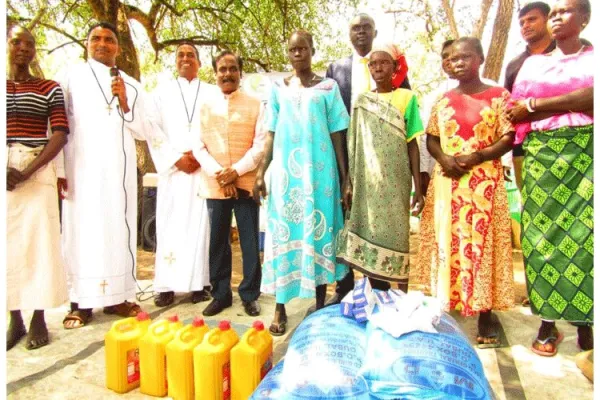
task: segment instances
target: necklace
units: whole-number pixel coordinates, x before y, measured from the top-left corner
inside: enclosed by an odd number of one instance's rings
[[[109,101],[108,100],[104,92],[100,83],[94,70],[89,62],[88,63],[88,64],[92,72],[100,90],[107,105],[106,109],[108,110],[108,113],[110,116],[112,108],[111,106],[116,96],[113,96],[109,103]]]
[[[178,79],[177,77],[176,81],[178,85],[179,89],[184,105],[188,122],[188,131],[189,133],[191,131],[191,127],[194,114],[196,110],[196,104],[199,92],[200,85],[200,81],[198,80],[197,90],[196,93],[192,112],[191,117],[188,111],[187,104],[180,84]]]

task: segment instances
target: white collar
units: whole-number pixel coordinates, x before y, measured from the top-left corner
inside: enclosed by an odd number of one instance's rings
[[[177,77],[177,81],[186,83],[191,85],[193,83],[197,81],[198,81],[198,79],[197,77],[193,79],[190,81],[186,78],[179,76]]]
[[[357,62],[362,59],[369,59],[370,55],[372,51],[371,51],[366,55],[364,57],[360,56],[354,48],[353,49],[353,60],[355,60]]]
[[[106,66],[106,65],[91,58],[88,58],[87,62],[95,69],[99,69],[97,68],[108,70],[112,67],[110,67]]]

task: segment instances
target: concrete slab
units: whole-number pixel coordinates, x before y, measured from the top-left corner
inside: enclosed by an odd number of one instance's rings
[[[82,328],[74,330],[63,330],[61,322],[68,309],[67,305],[46,312],[52,344],[35,351],[27,351],[21,342],[7,354],[7,390],[8,398],[17,399],[105,399],[120,398],[143,399],[152,397],[141,394],[138,389],[124,395],[116,395],[105,388],[104,335],[117,318],[103,314],[101,309],[95,310],[93,322]],[[232,322],[232,326],[239,335],[243,334],[255,320],[260,320],[268,327],[270,323],[275,305],[275,297],[262,295],[260,301],[263,311],[259,317],[250,317],[245,314],[240,299],[235,297],[233,306],[216,316],[204,319],[211,328],[216,326],[220,320],[227,319]],[[175,304],[164,308],[156,308],[151,298],[141,302],[142,308],[150,314],[153,320],[164,318],[175,314],[186,323],[190,323],[195,316],[201,316],[201,312],[208,303],[191,304],[188,296],[177,296]],[[288,332],[283,336],[274,338],[275,362],[286,352],[279,347],[287,345],[286,340],[296,326],[301,322],[314,301],[304,299],[296,299],[288,305]],[[140,287],[148,287],[149,281],[140,281]],[[30,313],[24,313],[24,319],[30,318]]]
[[[103,338],[115,318],[102,314],[102,310],[96,310],[93,323],[81,329],[67,331],[62,328],[62,320],[68,309],[66,305],[47,312],[47,320],[52,342],[49,346],[33,351],[25,350],[23,342],[7,353],[7,393],[9,399],[70,399],[85,400],[126,398],[137,399],[151,398],[136,390],[124,395],[116,395],[105,388],[105,372]],[[559,346],[559,354],[552,358],[539,357],[530,351],[530,346],[539,326],[539,319],[531,315],[528,308],[516,305],[514,309],[498,314],[508,342],[508,347],[497,349],[476,350],[484,366],[486,375],[498,400],[529,399],[572,399],[585,400],[593,398],[593,386],[576,367],[574,358],[578,351],[576,344],[576,328],[564,322],[558,322],[558,327],[565,335],[565,341]],[[162,318],[177,313],[181,320],[189,321],[199,314],[208,303],[192,304],[188,295],[177,295],[174,305],[161,309],[156,308],[147,294],[141,306],[150,313],[153,319]],[[288,341],[294,329],[303,319],[315,301],[311,299],[296,299],[288,305],[288,332],[282,337],[274,338],[275,361],[279,360],[285,353]],[[243,333],[255,320],[244,313],[240,299],[234,295],[234,304],[220,315],[206,319],[209,326],[214,326],[222,319],[230,319],[238,333]],[[138,255],[140,286],[145,289],[150,285],[153,272],[153,254],[140,251]],[[523,267],[520,252],[514,251],[514,272],[517,283],[516,304],[525,296]],[[274,297],[264,295],[259,298],[263,313],[257,318],[268,326],[271,321],[275,305]],[[476,334],[476,318],[465,319],[453,314],[470,338],[474,338]],[[234,293],[241,278],[240,254],[237,245],[234,249],[234,274],[233,279]],[[414,241],[411,245],[413,255],[417,248]],[[32,314],[24,312],[24,317],[27,321]],[[327,291],[332,294],[333,286]]]

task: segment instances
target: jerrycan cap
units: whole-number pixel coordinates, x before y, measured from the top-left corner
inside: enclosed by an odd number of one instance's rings
[[[192,323],[192,326],[195,327],[201,327],[205,325],[205,322],[203,318],[199,317],[195,317]]]
[[[225,331],[231,329],[231,326],[229,321],[227,320],[223,320],[219,322],[218,327],[221,331]]]
[[[150,317],[148,313],[145,312],[141,312],[137,314],[136,318],[138,322],[146,321],[150,319]]]
[[[168,321],[175,323],[175,322],[179,322],[179,320],[178,315],[175,315],[168,317]]]
[[[252,325],[253,328],[257,331],[263,331],[264,329],[264,325],[262,321],[255,321]]]

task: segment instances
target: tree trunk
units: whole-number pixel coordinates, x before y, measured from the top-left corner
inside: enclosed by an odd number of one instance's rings
[[[121,7],[118,13],[117,26],[120,36],[120,41],[121,53],[117,59],[117,66],[122,70],[139,81],[140,79],[140,68],[136,49],[132,37],[128,19]],[[136,141],[137,166],[142,175],[148,172],[156,172],[148,147],[145,141]]]
[[[117,64],[120,69],[137,80],[140,81],[140,67],[136,48],[133,41],[128,19],[119,0],[88,0],[89,3],[97,19],[100,21],[110,22],[116,26],[119,33],[121,53],[117,58]],[[148,147],[145,141],[141,141],[135,140],[136,148],[137,172],[137,241],[139,246],[141,238],[141,218],[143,194],[143,183],[142,178],[145,173],[150,172],[156,172]]]
[[[482,0],[481,9],[481,13],[480,18],[475,26],[474,30],[472,35],[480,40],[483,34],[483,31],[487,22],[489,12],[493,2],[493,0]]]
[[[442,6],[444,10],[446,16],[448,20],[450,31],[453,39],[458,39],[460,36],[454,15],[454,10],[453,8],[454,4],[450,4],[449,0],[442,0]]]
[[[489,47],[484,69],[483,76],[496,81],[499,79],[501,72],[507,44],[508,40],[508,31],[509,33],[513,12],[514,0],[500,0],[500,2],[494,23],[491,42]]]

